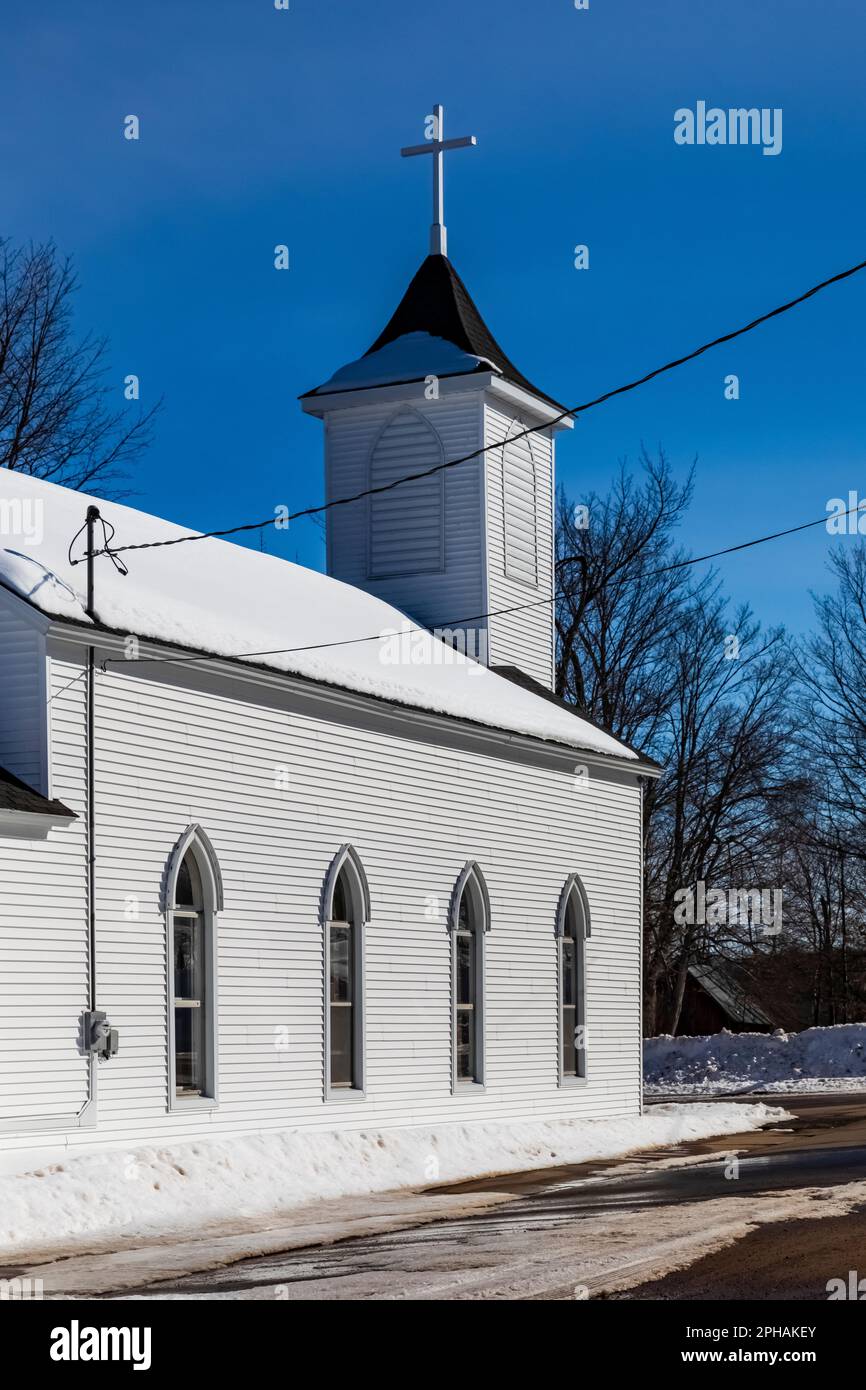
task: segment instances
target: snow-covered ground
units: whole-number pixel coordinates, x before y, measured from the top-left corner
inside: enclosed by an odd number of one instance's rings
[[[751,1090],[772,1094],[866,1089],[866,1024],[857,1024],[817,1027],[792,1034],[779,1030],[769,1035],[750,1033],[733,1034],[726,1030],[714,1035],[694,1037],[661,1036],[644,1041],[644,1075],[647,1095],[721,1095]]]
[[[110,1238],[126,1245],[142,1236],[149,1238],[189,1233],[220,1222],[282,1216],[305,1203],[328,1198],[422,1188],[469,1178],[613,1157],[708,1136],[740,1133],[786,1117],[784,1111],[761,1104],[718,1103],[710,1105],[658,1105],[642,1117],[615,1120],[472,1124],[365,1132],[325,1132],[295,1131],[77,1157],[28,1173],[0,1177],[0,1256],[50,1250],[76,1251]]]

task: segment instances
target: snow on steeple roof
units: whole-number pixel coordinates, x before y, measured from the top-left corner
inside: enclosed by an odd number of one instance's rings
[[[424,380],[432,374],[440,379],[483,371],[497,371],[496,364],[465,352],[447,340],[420,331],[407,334],[342,367],[325,383],[301,399],[386,385],[406,384]]]
[[[462,353],[464,372],[490,371],[491,367],[507,381],[525,390],[562,412],[566,408],[529,382],[508,357],[491,334],[459,274],[446,256],[430,254],[422,263],[385,328],[363,357],[337,373],[329,382],[306,393],[302,398],[333,391],[358,389],[357,381],[365,381],[363,370],[365,362],[372,371],[382,362],[385,351],[391,349],[398,364],[403,350],[411,351],[413,339],[422,334],[452,345]],[[401,380],[423,379],[426,374],[453,375],[455,371],[437,372],[434,364],[414,377],[402,375]],[[355,381],[345,385],[340,377],[347,372],[355,373]],[[384,384],[377,381],[366,384]]]
[[[642,764],[634,751],[578,715],[506,680],[415,625],[404,613],[370,594],[316,571],[214,537],[126,553],[129,575],[119,574],[107,556],[97,558],[95,605],[99,628],[273,670],[417,709]],[[3,519],[20,517],[20,538],[0,533],[0,584],[51,618],[84,627],[93,626],[85,610],[86,565],[71,566],[67,550],[91,502],[115,529],[115,546],[174,539],[188,533],[184,528],[116,502],[104,501],[5,468],[0,470],[0,499]]]

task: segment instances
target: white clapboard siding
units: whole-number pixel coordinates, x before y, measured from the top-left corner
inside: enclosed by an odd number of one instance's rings
[[[504,556],[504,570],[506,577],[537,587],[538,583],[538,486],[532,436],[517,439],[509,438],[501,450]],[[518,433],[525,427],[523,421],[515,421],[511,427],[510,434]]]
[[[379,596],[428,626],[447,626],[449,619],[479,612],[482,605],[483,559],[480,464],[472,461],[424,480],[404,485],[381,497],[335,508],[327,513],[327,561],[329,574]],[[325,420],[326,500],[364,491],[377,478],[384,482],[472,452],[481,443],[481,410],[478,390],[444,395],[437,401],[426,401],[419,386],[408,400],[355,406],[330,412]],[[443,519],[440,537],[433,522],[439,505]],[[409,569],[413,551],[421,568]],[[438,543],[438,563],[433,561]]]
[[[98,1125],[64,1132],[70,1147],[136,1143],[299,1126],[368,1128],[468,1120],[636,1114],[640,1103],[640,797],[634,774],[605,769],[576,784],[573,754],[530,753],[441,721],[437,737],[372,705],[362,712],[281,682],[219,676],[210,669],[125,665],[97,675],[97,996],[121,1034],[119,1055],[98,1069]],[[217,926],[219,1106],[207,1111],[168,1110],[166,945],[160,888],[172,847],[191,822],[203,825],[219,859],[226,901]],[[365,931],[366,1096],[323,1100],[323,941],[318,904],[333,855],[347,842],[355,846],[369,879],[373,916]],[[485,943],[486,1087],[452,1095],[449,904],[456,879],[469,858],[480,864],[489,888],[493,921]],[[33,923],[41,960],[64,937],[79,986],[45,1012],[64,1064],[43,1074],[47,1088],[76,1067],[70,1034],[82,998],[85,941],[83,840],[79,824],[65,841],[49,840],[29,892],[65,903],[57,920],[47,911]],[[593,917],[588,968],[589,1083],[584,1087],[558,1087],[555,913],[562,884],[573,871],[584,881]],[[55,795],[81,808],[82,682],[55,698]],[[52,664],[55,692],[76,674],[67,643],[57,643]],[[0,1133],[0,1151],[34,1151],[26,1125],[18,1134]],[[275,769],[288,766],[289,788],[275,786]],[[22,929],[12,908],[13,941]]]
[[[444,563],[444,472],[439,472],[369,498],[369,555],[368,572],[371,579],[434,573],[442,570]],[[419,412],[406,406],[391,416],[374,445],[369,466],[369,487],[374,488],[386,486],[409,474],[423,472],[442,464],[444,457],[442,443],[435,429]]]
[[[491,665],[515,665],[550,689],[553,683],[553,605],[539,602],[553,595],[553,443],[549,432],[539,432],[519,441],[512,437],[534,422],[528,417],[510,416],[488,398],[484,413],[484,444],[493,447],[486,454],[487,565],[490,657]]]
[[[47,794],[47,704],[45,696],[46,665],[44,625],[39,619],[34,619],[15,597],[4,590],[0,590],[0,675],[2,679],[2,700],[0,704],[0,765],[38,791]]]
[[[54,722],[53,773],[62,789],[62,801],[80,817],[68,827],[52,829],[45,840],[0,836],[0,1139],[52,1122],[74,1127],[88,1099],[89,1064],[79,1047],[81,1013],[88,1006],[88,983],[84,747],[84,680],[79,680],[63,695]],[[16,641],[14,612],[7,611],[6,635],[13,651],[28,650],[31,627],[25,612],[19,620],[22,630]],[[26,699],[36,710],[43,699],[41,668],[31,663]],[[58,685],[74,679],[82,668],[64,663]],[[57,673],[53,671],[54,690],[58,688]]]

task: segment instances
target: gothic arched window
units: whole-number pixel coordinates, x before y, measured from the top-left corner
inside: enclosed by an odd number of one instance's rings
[[[324,909],[326,980],[326,1023],[325,1092],[353,1090],[364,1092],[364,929],[369,916],[369,892],[361,861],[351,846],[344,846],[332,864],[325,886]]]
[[[490,909],[486,885],[478,865],[469,862],[462,872],[455,889],[450,922],[452,943],[453,1081],[456,1086],[473,1083],[484,1084],[484,978],[485,934],[490,925]]]
[[[584,888],[576,874],[571,874],[561,896],[557,920],[559,980],[559,1081],[584,1080],[587,1074],[586,965],[586,940],[590,933],[589,911]]]
[[[168,921],[170,1098],[174,1101],[216,1100],[216,915],[222,906],[222,887],[218,864],[210,842],[200,826],[190,826],[176,846],[169,867],[167,886]]]

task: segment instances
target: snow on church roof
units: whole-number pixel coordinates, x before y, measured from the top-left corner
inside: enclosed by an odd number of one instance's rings
[[[638,754],[579,716],[475,663],[429,634],[412,631],[398,640],[387,635],[414,627],[403,613],[366,592],[289,561],[210,537],[178,545],[129,552],[123,556],[130,575],[120,575],[106,555],[96,559],[95,610],[101,625],[119,632],[259,665],[407,706],[636,762]],[[184,528],[115,502],[104,501],[2,468],[0,478],[0,583],[47,615],[85,625],[91,622],[85,611],[86,565],[71,566],[66,552],[92,501],[115,530],[114,545],[171,539],[188,533]],[[75,554],[84,554],[83,538],[78,539]],[[308,646],[317,650],[275,651]]]

